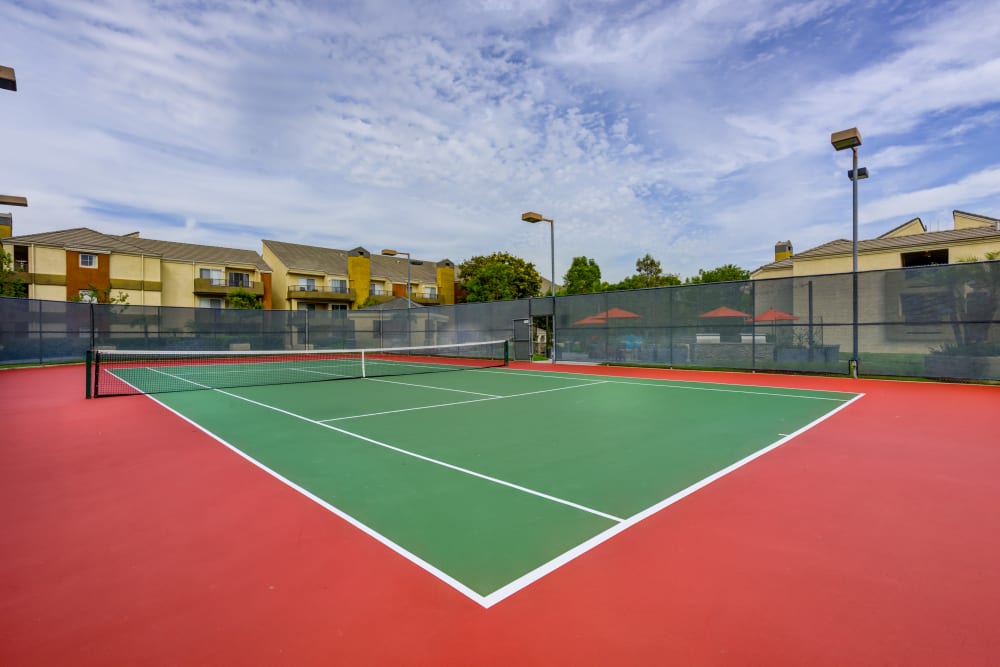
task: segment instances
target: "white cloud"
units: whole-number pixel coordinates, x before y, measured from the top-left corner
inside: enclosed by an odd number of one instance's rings
[[[397,3],[165,5],[118,0],[0,6],[10,39],[1,58],[18,70],[19,91],[0,100],[0,126],[19,128],[5,139],[4,190],[31,195],[31,207],[15,214],[16,233],[85,225],[109,231],[141,230],[144,236],[259,249],[261,237],[347,247],[406,247],[425,259],[461,259],[502,249],[526,257],[548,276],[548,238],[518,218],[528,208],[556,218],[559,277],[577,254],[596,258],[606,279],[616,281],[633,271],[635,258],[649,252],[682,276],[730,262],[752,268],[771,259],[774,241],[792,237],[799,249],[827,241],[849,215],[845,159],[829,147],[830,131],[860,124],[865,137],[864,160],[874,176],[865,185],[864,221],[894,225],[918,211],[969,207],[996,216],[1000,193],[988,184],[996,164],[984,146],[999,144],[995,122],[1000,104],[1000,24],[982,19],[1000,11],[997,0],[961,2],[904,15],[877,1],[862,6],[837,0],[790,1],[566,2]],[[161,214],[176,224],[95,213],[93,201]]]

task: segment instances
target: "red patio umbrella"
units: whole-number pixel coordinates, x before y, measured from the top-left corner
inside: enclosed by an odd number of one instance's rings
[[[716,318],[739,317],[746,318],[750,317],[749,314],[738,311],[728,307],[722,306],[697,316],[700,318]]]
[[[772,323],[772,334],[777,340],[777,328],[776,326],[779,321],[794,321],[799,319],[799,317],[771,308],[761,314],[749,319],[748,322],[768,322]]]
[[[578,325],[597,324],[607,324],[608,319],[622,319],[641,318],[641,316],[635,313],[616,307],[610,309],[597,314],[588,316],[573,323]]]
[[[641,315],[616,307],[614,307],[598,315],[610,319],[640,318]]]
[[[771,308],[766,311],[750,319],[751,322],[767,322],[790,321],[798,320],[799,317]]]

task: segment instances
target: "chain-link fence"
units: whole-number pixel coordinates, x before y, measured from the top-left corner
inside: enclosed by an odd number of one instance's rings
[[[24,364],[83,360],[87,348],[190,350],[247,349],[340,349],[442,344],[513,338],[515,321],[555,324],[555,355],[559,362],[619,363],[684,367],[848,373],[850,360],[858,359],[861,374],[922,377],[1000,380],[1000,262],[977,262],[859,273],[858,277],[858,320],[854,321],[852,274],[842,274],[681,286],[524,300],[391,310],[333,311],[255,311],[0,299],[0,364]]]

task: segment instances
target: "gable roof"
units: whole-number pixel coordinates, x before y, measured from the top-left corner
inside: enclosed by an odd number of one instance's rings
[[[261,242],[270,249],[273,253],[289,270],[298,271],[314,272],[338,275],[347,273],[347,251],[266,239]]]
[[[110,251],[131,254],[158,254],[145,251],[122,237],[104,234],[84,227],[62,230],[10,237],[3,239],[4,243],[21,243],[102,252]]]
[[[917,248],[929,246],[945,246],[966,241],[989,239],[1000,239],[1000,230],[989,226],[974,227],[892,237],[883,236],[875,239],[859,240],[858,245],[858,253],[900,249]],[[838,239],[820,245],[780,261],[767,264],[760,267],[755,271],[784,269],[790,267],[797,260],[839,255],[848,255],[852,253],[852,241],[847,239]]]
[[[888,231],[876,238],[886,238],[914,234],[927,233],[927,228],[920,218],[916,217]]]
[[[212,264],[252,266],[263,272],[271,272],[270,268],[258,253],[248,250],[146,239],[131,235],[123,236],[105,234],[86,228],[77,228],[12,237],[2,240],[6,243],[22,243],[98,252],[115,252],[127,254],[155,256],[170,260]]]

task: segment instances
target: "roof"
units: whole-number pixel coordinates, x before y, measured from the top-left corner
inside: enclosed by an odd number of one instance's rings
[[[198,263],[232,265],[252,265],[262,272],[272,272],[270,268],[259,254],[254,251],[214,246],[145,239],[129,236],[128,241],[142,249],[145,254],[154,254],[159,255],[164,259]]]
[[[6,243],[18,243],[50,246],[99,252],[121,252],[131,254],[159,254],[144,251],[137,246],[117,236],[103,234],[88,228],[77,228],[10,237],[2,240]]]
[[[147,239],[143,239],[135,236],[121,236],[105,234],[86,228],[69,229],[5,238],[4,243],[19,243],[52,246],[61,248],[99,252],[115,252],[140,255],[157,256],[163,259],[211,264],[253,266],[263,272],[271,272],[270,268],[258,253],[248,250]]]
[[[883,237],[858,241],[858,253],[913,248],[938,245],[944,246],[966,241],[973,241],[987,239],[1000,239],[1000,230],[990,226],[975,227],[892,237]],[[837,239],[796,254],[791,257],[759,267],[756,271],[785,269],[792,266],[794,261],[827,256],[852,254],[852,241],[847,239]]]
[[[909,220],[881,235],[877,238],[886,238],[911,234],[919,234],[928,232],[926,226],[918,216]]]
[[[262,241],[290,271],[315,272],[336,275],[347,275],[347,267],[348,251],[272,240]],[[371,254],[371,277],[381,279],[386,279],[394,283],[405,284],[407,276],[407,258],[399,256],[387,256]],[[421,264],[412,264],[410,268],[410,281],[422,283],[436,283],[436,263],[413,259]]]

